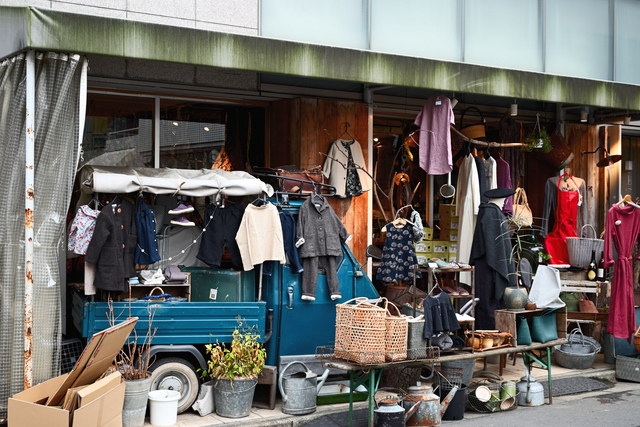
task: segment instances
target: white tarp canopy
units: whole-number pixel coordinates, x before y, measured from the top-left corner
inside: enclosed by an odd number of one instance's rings
[[[79,172],[81,185],[83,193],[129,193],[141,191],[154,194],[177,194],[196,197],[212,196],[221,192],[225,195],[232,196],[258,195],[265,193],[269,196],[273,196],[273,190],[271,186],[243,171],[228,172],[220,169],[203,169],[195,170],[164,168],[122,167],[85,165]]]

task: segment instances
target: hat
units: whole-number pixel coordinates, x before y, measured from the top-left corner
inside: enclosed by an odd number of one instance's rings
[[[491,199],[504,198],[505,198],[514,194],[515,194],[515,190],[507,188],[504,188],[500,187],[502,188],[497,188],[490,190],[485,191],[484,194],[487,197]]]

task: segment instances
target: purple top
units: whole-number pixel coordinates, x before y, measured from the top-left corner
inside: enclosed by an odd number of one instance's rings
[[[496,161],[497,184],[498,188],[507,188],[512,189],[512,185],[510,171],[510,166],[505,160],[500,157]],[[505,215],[510,214],[508,215],[513,215],[513,196],[510,196],[505,199],[505,202],[502,210]]]
[[[426,101],[421,111],[416,118],[414,124],[418,126],[422,131],[417,132],[419,136],[419,166],[430,175],[441,175],[451,172],[453,168],[451,148],[450,125],[455,124],[455,119],[451,107],[449,98],[441,95],[434,95]],[[440,105],[436,104],[439,99]]]

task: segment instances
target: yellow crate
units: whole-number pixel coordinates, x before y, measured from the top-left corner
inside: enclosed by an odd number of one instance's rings
[[[453,253],[454,254],[450,253],[449,254],[448,258],[446,262],[457,262],[457,254]]]
[[[441,234],[440,236],[441,240],[446,240],[452,242],[457,242],[458,240],[458,231],[456,230],[441,230]]]
[[[456,255],[457,253],[457,242],[450,242],[449,247],[449,254],[452,255]]]
[[[456,205],[452,205],[440,204],[439,207],[439,213],[441,223],[444,219],[449,219],[456,216]]]
[[[440,257],[447,255],[449,251],[449,241],[446,241],[442,240],[436,241],[435,240],[431,243],[433,243],[433,252],[435,256]]]

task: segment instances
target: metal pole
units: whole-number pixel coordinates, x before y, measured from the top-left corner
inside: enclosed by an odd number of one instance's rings
[[[25,176],[25,288],[24,307],[25,311],[24,390],[32,387],[32,343],[33,321],[33,237],[34,203],[34,137],[35,131],[34,127],[35,107],[35,52],[29,49],[26,54],[26,119],[25,123],[26,131]]]

